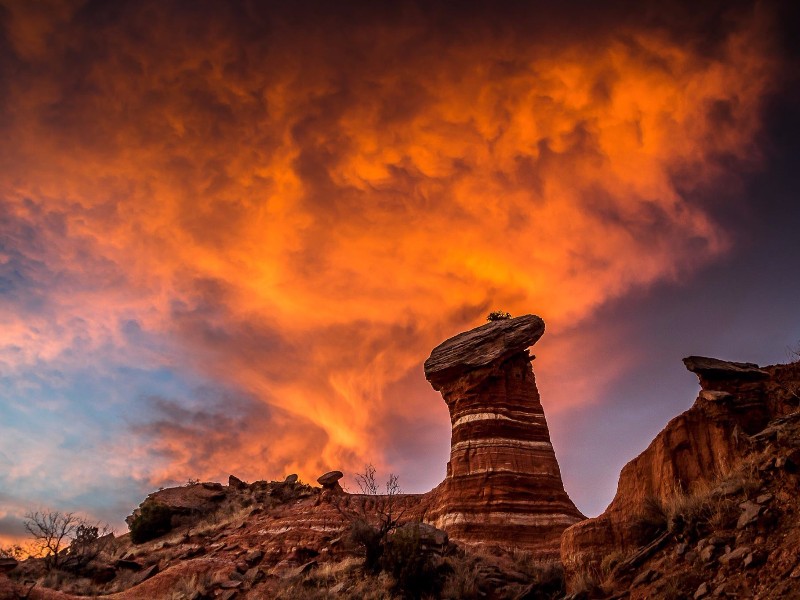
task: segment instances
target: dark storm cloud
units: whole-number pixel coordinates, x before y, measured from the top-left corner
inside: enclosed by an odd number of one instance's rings
[[[3,295],[6,338],[20,353],[0,356],[12,382],[40,369],[69,379],[79,358],[123,377],[113,390],[129,390],[131,373],[170,389],[132,392],[108,404],[108,423],[136,414],[134,430],[111,440],[124,458],[113,470],[157,485],[234,470],[246,477],[273,477],[293,469],[308,477],[320,470],[420,459],[435,473],[446,459],[447,422],[441,401],[422,380],[420,365],[432,346],[495,309],[542,313],[554,338],[542,366],[554,413],[605,401],[604,391],[631,363],[635,350],[621,343],[601,370],[595,358],[604,345],[580,329],[604,305],[667,280],[688,278],[729,251],[738,233],[727,228],[726,206],[737,200],[736,174],[760,169],[762,104],[782,66],[775,53],[769,4],[684,2],[667,10],[653,3],[409,2],[400,3],[96,2],[6,3],[0,15],[0,101]],[[47,463],[43,453],[26,459],[28,466]],[[75,353],[72,340],[86,340]]]

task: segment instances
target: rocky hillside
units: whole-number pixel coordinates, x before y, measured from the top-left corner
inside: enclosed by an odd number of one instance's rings
[[[687,368],[698,375],[702,389],[692,408],[672,420],[643,453],[622,468],[616,496],[604,514],[569,527],[562,536],[561,557],[566,570],[568,590],[580,596],[602,598],[800,598],[800,500],[800,363],[760,368],[754,364],[729,362],[703,357],[684,358]]]
[[[402,494],[390,484],[385,494],[353,494],[341,489],[339,471],[324,473],[312,487],[292,475],[277,481],[245,482],[231,475],[226,485],[208,482],[161,490],[150,495],[128,516],[129,534],[102,537],[91,542],[91,559],[77,568],[48,570],[42,559],[0,559],[0,598],[60,599],[102,595],[118,599],[375,598],[527,599],[548,598],[800,598],[800,500],[800,364],[761,367],[700,357],[685,358],[686,367],[698,376],[702,389],[692,408],[672,420],[643,453],[623,468],[616,496],[602,516],[585,520],[564,491],[527,349],[545,332],[542,320],[530,315],[490,323],[442,342],[425,363],[425,376],[443,397],[452,417],[451,453],[445,480],[428,494]]]

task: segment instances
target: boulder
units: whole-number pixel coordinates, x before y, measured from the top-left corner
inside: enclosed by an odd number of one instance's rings
[[[143,566],[142,564],[133,560],[125,559],[124,558],[116,561],[114,566],[118,569],[124,569],[134,571],[140,571]]]
[[[325,489],[332,489],[337,487],[339,480],[343,477],[343,473],[340,471],[331,471],[324,474],[317,478],[317,482]]]
[[[159,573],[159,568],[158,564],[154,564],[139,572],[134,579],[136,585],[140,584],[150,578]]]
[[[738,567],[751,552],[750,547],[742,546],[724,554],[719,560],[721,564],[731,567]]]
[[[761,505],[751,501],[747,501],[740,504],[740,507],[742,511],[737,522],[737,529],[742,529],[756,522],[763,509]]]
[[[149,495],[135,511],[124,520],[130,525],[146,505],[158,505],[167,507],[174,516],[196,519],[203,515],[215,512],[223,500],[225,500],[230,490],[217,483],[208,483],[162,489]]]
[[[233,475],[229,475],[228,486],[234,489],[240,490],[248,488],[248,484],[242,480]]]
[[[297,474],[290,474],[285,478],[284,483],[289,485],[297,483],[299,478]]]

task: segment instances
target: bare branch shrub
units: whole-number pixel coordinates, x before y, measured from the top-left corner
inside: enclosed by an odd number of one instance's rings
[[[390,474],[385,484],[386,495],[378,495],[378,484],[376,480],[376,468],[371,464],[366,464],[363,472],[356,475],[355,480],[364,495],[376,497],[374,502],[364,500],[345,508],[340,501],[336,506],[340,513],[351,522],[351,528],[349,537],[352,542],[364,547],[365,553],[365,568],[374,573],[381,571],[381,561],[389,533],[395,529],[404,511],[397,512],[397,496],[402,493],[397,475]]]
[[[360,489],[362,494],[369,495],[378,495],[378,485],[376,481],[376,469],[371,463],[364,466],[364,472],[355,475],[355,479],[357,484]]]
[[[46,570],[63,568],[73,570],[78,570],[84,567],[99,554],[104,543],[110,539],[108,535],[111,531],[107,524],[93,524],[72,512],[65,513],[58,511],[35,511],[26,513],[24,527],[33,538],[33,552],[43,555]]]
[[[45,566],[47,570],[58,569],[61,551],[68,545],[71,538],[76,532],[77,528],[82,522],[80,518],[73,513],[64,513],[57,511],[50,511],[44,512],[36,511],[25,514],[25,528],[34,539],[34,545],[40,553],[44,554]]]

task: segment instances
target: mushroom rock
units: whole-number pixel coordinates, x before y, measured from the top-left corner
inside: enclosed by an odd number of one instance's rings
[[[323,486],[324,489],[333,489],[338,485],[338,481],[343,477],[343,473],[340,471],[332,471],[324,474],[320,476],[317,480],[318,483]]]
[[[538,316],[527,315],[517,318],[492,322],[449,339],[435,348],[424,364],[426,377],[435,389],[441,392],[450,412],[452,430],[450,459],[445,480],[431,494],[424,520],[446,531],[451,538],[466,543],[482,543],[525,548],[541,559],[558,557],[560,535],[565,528],[584,518],[565,492],[536,385],[528,349],[544,334],[544,322]]]

